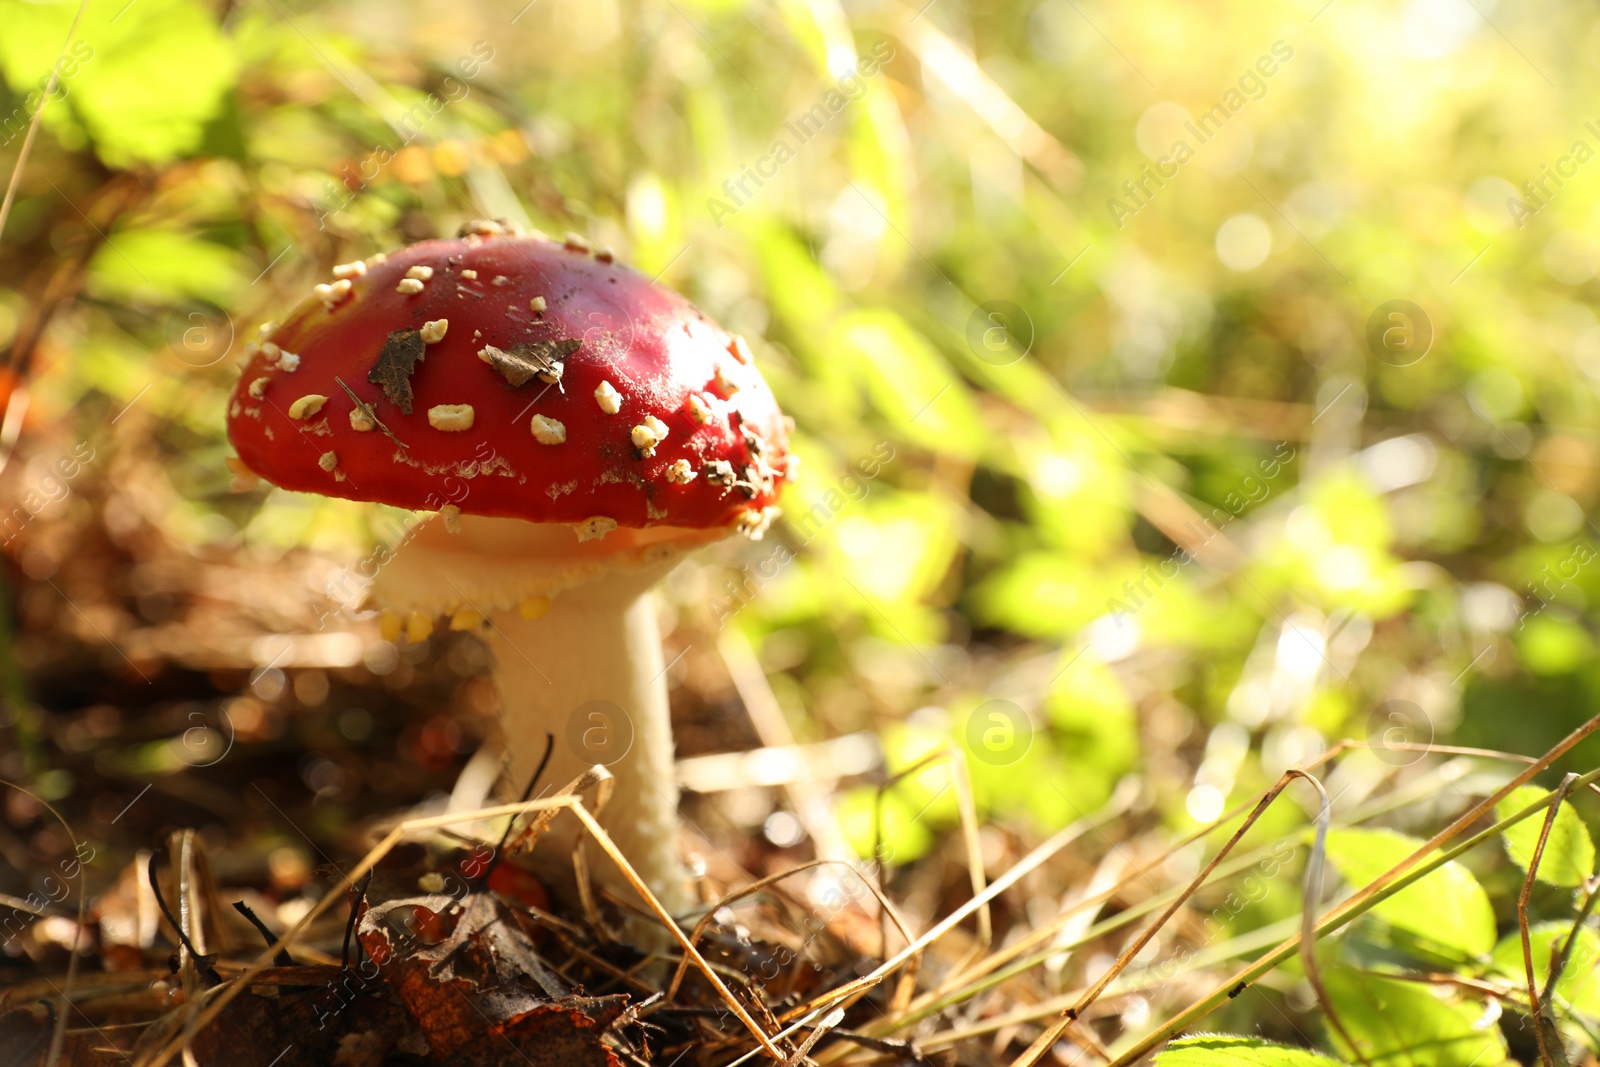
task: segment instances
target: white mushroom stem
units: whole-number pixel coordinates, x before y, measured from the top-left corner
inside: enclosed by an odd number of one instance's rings
[[[378,606],[389,611],[488,619],[483,633],[493,652],[509,764],[501,792],[513,798],[525,789],[545,750],[547,733],[555,737],[551,759],[534,793],[554,794],[599,762],[608,766],[615,786],[598,820],[668,911],[678,915],[695,906],[679,854],[677,792],[665,670],[651,589],[693,548],[726,535],[727,530],[616,529],[597,539],[581,540],[571,527],[461,515],[458,532],[448,532],[442,522],[429,522],[378,572],[371,591]],[[545,869],[570,869],[571,848],[582,832],[575,817],[558,816],[535,850]],[[597,847],[588,849],[593,880],[632,900],[632,889]]]
[[[680,915],[694,904],[678,849],[678,799],[667,689],[655,602],[648,588],[671,565],[604,577],[556,596],[546,616],[526,621],[517,610],[492,612],[486,637],[495,657],[494,678],[502,700],[502,720],[509,755],[508,784],[518,791],[526,787],[544,752],[547,733],[554,735],[554,745],[536,794],[554,793],[598,762],[607,765],[616,785],[600,817],[605,829],[669,912]],[[576,819],[562,817],[552,825],[539,849],[565,858],[581,829]],[[597,847],[587,851],[595,879],[619,887],[622,879]]]

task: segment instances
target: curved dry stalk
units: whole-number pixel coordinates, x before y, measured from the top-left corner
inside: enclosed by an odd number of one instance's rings
[[[809,1063],[808,1056],[812,1048],[831,1030],[843,1021],[845,1014],[844,1008],[836,1008],[821,1019],[806,1038],[797,1045],[795,1052],[790,1058],[784,1061],[784,1067],[799,1067],[803,1064]]]
[[[945,993],[960,980],[971,980],[992,973],[1006,963],[1051,940],[1072,916],[1084,909],[1107,902],[1134,880],[1162,867],[1170,858],[1195,841],[1203,839],[1222,826],[1250,810],[1261,798],[1240,803],[1214,820],[1179,839],[1149,863],[1132,869],[1118,881],[1101,892],[1077,901],[1015,943],[988,956],[968,972],[955,975],[942,986],[915,1001],[913,1007],[920,1008]],[[1304,768],[1308,770],[1317,767],[1359,744],[1346,740],[1338,742]],[[1044,955],[1054,955],[1058,949],[1052,949]]]
[[[1547,806],[1554,798],[1554,792],[1425,863],[1423,858],[1463,832],[1508,795],[1527,782],[1600,727],[1600,715],[1577,728],[1532,765],[1447,826],[1408,857],[1347,900],[1334,907],[1317,924],[1316,933],[1320,937],[1337,930],[1437,868]],[[1257,979],[1281,964],[1298,945],[1299,933],[1237,973],[1166,1023],[1153,1030],[1120,1055],[1109,1067],[1128,1067],[1217,1008]],[[1600,769],[1573,781],[1573,788],[1600,781]]]
[[[0,202],[0,237],[3,237],[5,227],[21,181],[21,177],[42,119],[42,114],[59,84],[60,66],[75,35],[82,15],[87,6],[87,0],[81,0],[57,59],[52,65],[50,78],[42,93],[41,103],[32,117],[3,198]],[[46,1063],[52,1065],[60,1053],[53,1043],[52,1052]]]
[[[965,752],[951,745],[952,779],[960,814],[972,893],[974,898],[982,894],[987,882],[984,866],[976,803]],[[983,954],[994,941],[990,907],[986,904],[977,911],[977,935],[969,952],[955,966],[958,971]]]
[[[737,626],[725,628],[715,647],[763,748],[794,747],[797,742],[757,656],[748,639]],[[781,785],[802,825],[812,841],[818,859],[846,860],[855,855],[846,842],[834,813],[828,781],[804,777]]]
[[[782,1055],[762,1028],[737,1001],[709,963],[701,956],[676,922],[581,801],[573,799],[571,809],[617,866],[620,872],[682,946],[685,952],[696,964],[713,987],[728,1004],[733,1012],[757,1039],[761,1050],[774,1059],[780,1059]]]
[[[572,844],[572,859],[575,880],[581,908],[587,923],[605,940],[617,940],[618,934],[605,924],[596,903],[585,850],[586,839],[579,834]],[[592,788],[595,794],[593,813],[598,816],[608,801],[615,786],[615,779],[603,765],[595,765],[570,782],[561,793],[580,797]],[[530,839],[529,849],[537,837],[536,831]],[[542,817],[546,825],[550,820]]]
[[[87,904],[87,894],[83,883],[84,863],[80,861],[78,865],[79,892],[80,898],[64,986],[59,990],[60,1008],[55,1012],[56,1018],[45,1063],[47,1067],[55,1067],[63,1049],[69,1012],[72,1006],[69,996],[77,976],[79,957],[79,942],[83,935]],[[14,789],[30,798],[57,819],[68,836],[75,858],[81,856],[81,846],[69,823],[53,805],[26,788],[0,777],[0,784]]]
[[[1062,1012],[1059,1021],[1047,1029],[1012,1063],[1011,1067],[1033,1067],[1118,975],[1123,971],[1210,876],[1215,869],[1295,777],[1310,777],[1302,771],[1292,770],[1284,773],[1256,804],[1246,819],[1211,860],[1161,914],[1136,938],[1083,994],[1076,1002]]]
[[[507,846],[516,822],[514,817],[508,820],[489,860],[475,881],[475,885],[480,889],[487,886],[490,878],[507,852]],[[553,733],[546,731],[546,749],[518,800],[523,803],[530,799],[536,786],[543,776],[554,750],[555,740]],[[443,834],[461,840],[467,840],[467,836],[447,829]],[[365,411],[365,407],[348,387],[343,387]],[[474,845],[479,843],[477,839],[472,839]],[[341,378],[339,384],[344,385]]]
[[[1041,964],[1057,954],[1072,951],[1135,922],[1169,902],[1180,890],[1175,888],[1151,896],[1088,928],[1080,937],[1066,944],[1054,944],[998,971],[990,963],[994,955],[974,969],[965,986],[958,981],[949,981],[914,1000],[908,1013],[895,1018],[894,1026],[908,1026],[989,990]],[[1428,777],[1421,777],[1405,789],[1386,795],[1381,801],[1355,809],[1349,817],[1350,826],[1403,807],[1433,789]],[[1113,897],[1142,871],[1149,871],[1171,855],[1171,849],[1156,862],[1134,870],[1104,890],[1074,902],[1045,925],[1052,936],[1065,925],[1066,918]],[[1263,846],[1239,855],[1213,872],[1214,878],[1227,878],[1256,864],[1269,850]],[[1026,1022],[1058,1012],[1072,1001],[1070,997],[1058,997],[1042,1003],[1054,1005],[1029,1016]],[[1205,834],[1222,822],[1248,809],[1249,800],[1200,832]],[[1022,940],[1029,945],[1039,943],[1038,930]],[[1009,959],[1016,954],[1008,948],[995,954]],[[1274,934],[1261,947],[1265,947],[1284,935]],[[1195,840],[1192,834],[1184,843]],[[875,1030],[885,1024],[867,1028]]]
[[[1558,950],[1553,953],[1550,962],[1545,994],[1547,998],[1551,996],[1569,961],[1571,950],[1576,942],[1580,929],[1582,929],[1600,901],[1600,872],[1589,880],[1585,901],[1574,921],[1573,928]]]
[[[1316,949],[1315,924],[1317,908],[1321,899],[1326,859],[1326,840],[1331,821],[1331,803],[1320,781],[1309,773],[1291,769],[1285,774],[1304,779],[1315,788],[1321,801],[1317,817],[1313,846],[1307,862],[1304,878],[1300,946],[1300,955],[1306,974],[1327,1019],[1363,1066],[1370,1067],[1370,1063],[1342,1022],[1323,983],[1315,954]]]
[[[948,759],[951,764],[952,787],[955,791],[961,820],[969,874],[974,899],[982,894],[986,880],[984,872],[975,800],[964,755],[957,746],[951,744],[929,753],[879,784],[875,795],[873,831],[873,855],[876,862],[882,851],[882,805],[886,791],[941,759]],[[978,933],[972,949],[955,969],[959,971],[971,962],[971,957],[982,953],[992,942],[992,918],[988,905],[984,904],[977,912]],[[880,916],[880,958],[887,957],[887,927]],[[881,889],[882,861],[877,861],[877,871]]]
[[[175,914],[166,900],[160,886],[158,874],[159,854],[153,851],[149,854],[145,872],[148,884],[161,914],[173,929],[179,945],[178,966],[186,1000],[192,1000],[201,988],[195,981],[195,973],[203,954],[191,939],[187,910],[183,903],[183,895],[186,891],[185,879],[180,860],[174,862],[173,879],[175,883],[175,894],[179,899],[179,913]]]
[[[216,989],[210,1003],[194,1019],[195,1030],[203,1029],[269,965],[277,952],[288,947],[337,900],[342,899],[355,882],[370,871],[410,833],[501,816],[570,809],[600,843],[628,881],[675,936],[735,1017],[750,1030],[764,1053],[778,1061],[784,1057],[764,1031],[734,997],[712,967],[693,946],[578,798],[570,794],[463,811],[403,820],[341,877],[338,883],[227,986]],[[188,1041],[180,1036],[142,1056],[136,1067],[163,1067],[185,1051]]]
[[[914,1001],[910,1015],[898,1019],[899,1026],[915,1022],[979,994],[1037,966],[1059,953],[1070,951],[1132,923],[1170,901],[1179,890],[1175,889],[1154,895],[1089,928],[1079,939],[1066,944],[1052,945],[1000,970],[994,961],[1004,962],[1018,955],[1015,944],[991,956],[962,979],[948,982]],[[1139,876],[1159,866],[1176,851],[1248,809],[1249,800],[1195,834],[1191,834],[1152,863],[1135,869],[1104,889],[1072,903],[1042,928],[1052,937],[1072,915],[1109,900]],[[1388,795],[1379,803],[1357,809],[1350,818],[1351,825],[1408,805],[1414,797],[1430,791],[1426,779],[1421,779],[1406,791]],[[1214,875],[1225,878],[1251,867],[1269,851],[1258,847],[1219,867]],[[1019,943],[1029,948],[1044,940],[1037,929]],[[961,980],[970,983],[961,988]]]
[[[725,895],[709,908],[689,935],[689,942],[696,944],[721,908],[798,873],[828,865],[839,864],[854,872],[852,865],[840,860],[820,859],[805,863],[791,869],[769,875]],[[872,892],[909,942],[911,937],[896,908],[879,889],[862,878],[863,883]],[[666,991],[665,1003],[675,999],[690,962],[689,957],[683,956]]]
[[[1128,972],[1103,993],[1100,1000],[1078,1022],[1099,1016],[1102,1010],[1111,1011],[1106,1005],[1109,999],[1132,995],[1169,982],[1178,975],[1199,971],[1222,962],[1249,955],[1272,946],[1294,931],[1299,925],[1299,917],[1289,917],[1197,954],[1166,979],[1134,978]],[[949,1048],[971,1038],[984,1036],[1012,1026],[1034,1023],[1057,1015],[1081,996],[1081,990],[1075,990],[960,1027],[938,1032],[921,1039],[920,1046],[930,1050]]]
[[[1120,880],[1103,891],[1075,902],[1016,942],[986,957],[969,971],[952,974],[941,986],[914,1000],[911,1007],[914,1012],[923,1012],[960,985],[993,973],[1012,960],[1047,942],[1079,911],[1106,902],[1135,880],[1162,866],[1174,854],[1244,814],[1258,798],[1240,803],[1208,824],[1179,839],[1151,862],[1131,870]],[[1427,753],[1499,759],[1511,762],[1532,763],[1534,758],[1497,750],[1441,745],[1408,743],[1388,746]],[[1342,739],[1301,769],[1312,770],[1352,750],[1373,748],[1369,742]],[[1059,950],[1054,948],[1027,958],[1026,962],[1008,970],[997,981],[1029,969]],[[1391,801],[1385,805],[1385,810],[1404,804]],[[1420,782],[1413,791],[1423,793],[1426,789]],[[1384,772],[1383,778],[1399,769],[1391,767]],[[1600,785],[1590,785],[1590,789],[1600,792]]]
[[[1536,758],[1521,754],[1497,750],[1463,746],[1440,745],[1396,742],[1386,743],[1383,747],[1393,750],[1408,751],[1419,751],[1430,754],[1456,755],[1503,760],[1509,762],[1519,762],[1526,765],[1536,763]],[[1600,784],[1591,783],[1585,788],[1600,797]],[[1372,748],[1371,744],[1367,742],[1358,742],[1362,747]]]
[[[1001,893],[1015,884],[1084,833],[1123,814],[1131,804],[1133,789],[1119,789],[1118,794],[1096,815],[1075,822],[1049,838],[993,882],[980,894],[957,909],[900,952],[886,961],[872,972],[841,987],[828,996],[834,1004],[856,990],[864,991],[960,923]]]
[[[1081,819],[1057,832],[991,883],[979,896],[962,905],[899,952],[870,972],[814,999],[814,1016],[829,1008],[853,1003],[912,957],[943,936],[978,909],[1021,880],[1085,833],[1123,815],[1132,804],[1137,789],[1123,787],[1118,789],[1106,806],[1094,815]],[[775,1037],[784,1039],[814,1020],[808,1017],[788,1026]],[[796,1009],[785,1014],[782,1018],[786,1023],[802,1009]],[[735,1067],[750,1057],[746,1056],[727,1066]]]
[[[1487,980],[1471,978],[1452,973],[1424,972],[1384,971],[1362,968],[1350,968],[1349,973],[1395,981],[1457,988],[1478,994],[1486,998],[1510,1003],[1520,1009],[1522,1004],[1516,997],[1516,989],[1499,986]]]
[[[555,792],[555,796],[571,795],[580,796],[592,788],[596,790],[596,811],[601,810],[608,801],[616,783],[610,773],[601,764],[589,768]],[[536,845],[539,835],[544,832],[558,813],[559,809],[549,809],[542,811],[511,839],[505,850],[509,854],[530,850]],[[530,789],[537,780],[538,774],[530,783]]]
[[[1554,801],[1550,804],[1528,865],[1527,873],[1517,901],[1517,913],[1531,1017],[1534,1023],[1535,1034],[1542,1062],[1547,1067],[1557,1067],[1557,1061],[1553,1055],[1548,1040],[1546,1019],[1542,1005],[1533,964],[1528,908],[1537,874],[1548,839],[1565,798],[1577,776],[1568,773],[1556,789]],[[1560,1067],[1567,1067],[1564,1049],[1560,1059]]]

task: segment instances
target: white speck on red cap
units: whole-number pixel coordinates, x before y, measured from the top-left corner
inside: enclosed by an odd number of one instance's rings
[[[564,443],[567,438],[566,427],[562,422],[545,416],[541,414],[535,414],[531,421],[531,428],[533,435],[541,444],[552,445]]]
[[[708,425],[714,420],[714,410],[701,394],[691,392],[687,398],[687,404],[690,416],[697,424]]]
[[[648,414],[641,423],[632,427],[630,436],[633,443],[640,451],[641,455],[647,458],[653,456],[657,446],[668,437],[668,428],[659,418]]]
[[[328,399],[325,395],[317,394],[308,394],[294,401],[288,410],[288,417],[295,419],[309,418],[319,412]]]
[[[340,279],[330,284],[319,284],[314,287],[314,293],[321,300],[325,307],[330,310],[350,295],[352,288],[352,282],[348,279]]]
[[[461,432],[472,428],[475,420],[475,412],[473,406],[468,404],[448,404],[431,406],[427,412],[429,424],[436,429],[448,432]]]

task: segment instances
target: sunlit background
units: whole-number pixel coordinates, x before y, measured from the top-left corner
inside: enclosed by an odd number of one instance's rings
[[[1459,811],[1471,778],[1505,764],[1444,764],[1409,747],[1436,741],[1536,755],[1588,717],[1600,679],[1590,601],[1600,590],[1591,512],[1600,483],[1600,230],[1600,28],[1587,5],[1476,0],[1304,0],[1286,5],[932,0],[924,7],[846,0],[548,0],[447,4],[92,0],[52,93],[42,93],[78,6],[0,0],[0,159],[15,161],[33,114],[49,99],[0,242],[6,597],[0,773],[60,805],[103,850],[102,879],[173,826],[200,825],[225,865],[282,903],[316,894],[314,854],[272,807],[335,843],[353,821],[443,795],[494,724],[484,651],[468,634],[389,646],[358,603],[329,598],[327,582],[414,516],[270,489],[231,492],[223,407],[244,345],[342,263],[493,215],[587,236],[750,339],[757,363],[795,423],[803,471],[767,541],[723,543],[674,575],[666,592],[680,756],[845,738],[820,818],[759,778],[686,808],[695,829],[758,874],[847,847],[871,854],[878,782],[952,742],[967,751],[991,877],[1048,834],[1100,808],[1133,775],[1133,811],[1003,904],[1013,939],[1097,879],[1160,852],[1344,738],[1373,742],[1328,777],[1336,812],[1398,796],[1383,824],[1424,837]],[[949,766],[940,761],[884,793],[880,828],[906,912],[927,924],[969,892]],[[1289,976],[1263,1001],[1243,998],[1207,1026],[1320,1041],[1304,982]],[[1222,934],[1176,929],[1151,959],[1298,920],[1299,875],[1223,914]],[[11,795],[0,850],[18,873],[49,865],[67,840],[35,802]],[[993,1013],[1079,986],[1120,949],[1115,936],[1040,966],[1027,989],[968,1005]],[[1145,1030],[1193,990],[1184,979],[1113,1002],[1130,1032]],[[1181,848],[1117,906],[1191,877],[1221,837]],[[1262,842],[1306,830],[1310,791],[1269,811]],[[1507,1048],[1492,1025],[1431,1063]],[[1470,865],[1497,894],[1521,875],[1493,855]]]

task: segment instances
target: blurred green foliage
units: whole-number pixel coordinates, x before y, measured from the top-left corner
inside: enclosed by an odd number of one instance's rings
[[[210,4],[188,0],[88,6],[0,243],[0,345],[33,392],[32,423],[110,436],[107,418],[143,394],[140,420],[182,501],[173,529],[187,540],[279,551],[297,544],[352,556],[394,525],[396,515],[272,491],[230,496],[222,427],[233,353],[341,262],[496,214],[589,235],[746,336],[797,428],[805,472],[775,533],[798,557],[733,609],[720,592],[763,558],[764,546],[730,546],[673,588],[688,626],[740,625],[762,650],[791,649],[773,684],[803,738],[877,729],[895,771],[953,744],[963,749],[981,812],[1038,833],[1081,819],[1137,773],[1157,821],[1189,832],[1346,735],[1380,745],[1369,776],[1413,762],[1403,745],[1441,740],[1534,753],[1587,717],[1599,682],[1590,601],[1600,593],[1588,516],[1600,486],[1597,189],[1589,170],[1547,193],[1519,227],[1507,205],[1579,141],[1600,146],[1590,108],[1600,31],[1582,5],[1545,3],[1480,13],[1440,1],[1128,6],[1055,0],[1006,5],[803,2],[593,0],[512,6]],[[0,0],[0,126],[14,155],[77,5]],[[1471,872],[1453,867],[1385,905],[1378,918],[1466,961],[1494,948],[1495,919]],[[1281,41],[1293,56],[1121,226],[1109,203]],[[958,817],[947,763],[935,762],[887,792],[879,819],[898,864],[933,850]],[[727,189],[885,41],[893,55],[773,177]],[[1367,347],[1368,316],[1394,298],[1417,302],[1432,323],[1433,346],[1413,362]],[[1332,861],[1349,880],[1372,876],[1414,844],[1392,831],[1348,831],[1332,838]],[[989,751],[969,719],[993,699],[1018,708],[1030,727]],[[844,795],[839,816],[859,852],[873,848],[875,788]],[[1373,1018],[1432,993],[1399,982],[1364,987]],[[1463,1014],[1438,1034],[1453,1063],[1484,1051]],[[1387,1055],[1374,1021],[1346,1019],[1373,1063]],[[1275,812],[1261,825],[1275,834],[1304,820]],[[64,278],[73,300],[43,299]]]

